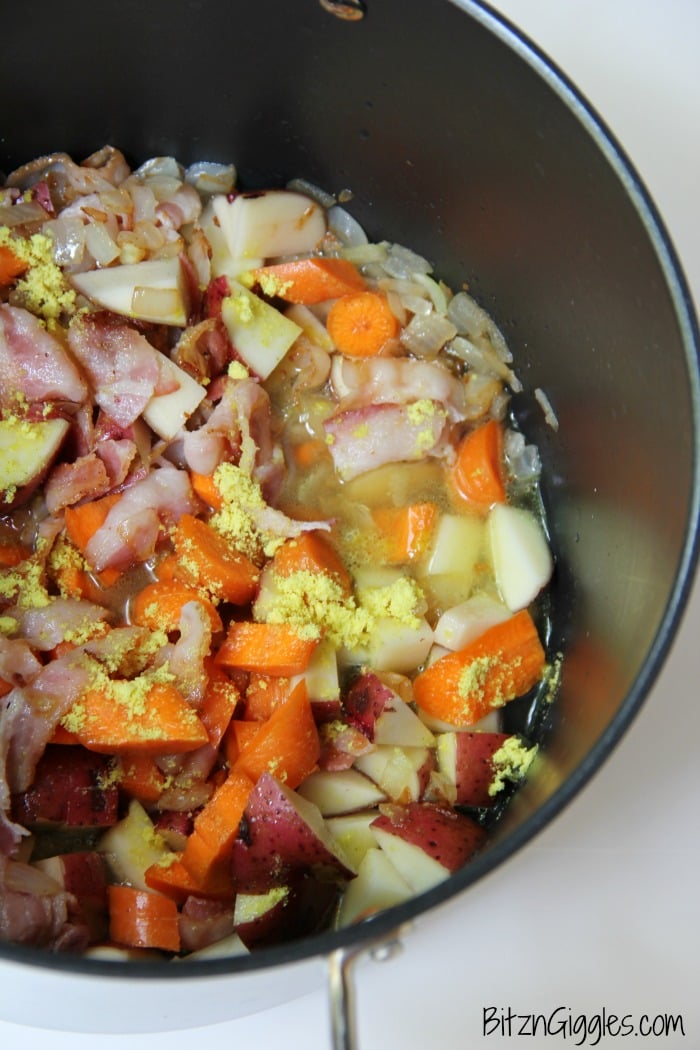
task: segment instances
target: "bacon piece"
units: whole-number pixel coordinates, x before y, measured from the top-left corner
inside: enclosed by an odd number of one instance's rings
[[[442,404],[452,422],[463,421],[467,416],[466,384],[440,363],[406,358],[377,357],[368,359],[351,359],[335,354],[332,366],[331,381],[342,410],[383,403],[403,404],[421,399],[428,399]]]
[[[446,412],[438,402],[421,401],[410,404],[375,404],[338,413],[324,423],[336,471],[343,482],[389,463],[417,461],[432,455],[439,455],[446,422]]]
[[[167,393],[176,388],[161,367],[159,354],[142,334],[104,311],[76,318],[69,327],[68,338],[70,349],[83,367],[93,389],[94,400],[112,421],[121,427],[127,427],[139,417],[154,394]]]
[[[113,506],[101,528],[92,536],[85,550],[86,559],[94,570],[100,571],[108,567],[123,569],[147,559],[153,554],[163,525],[167,526],[176,523],[183,513],[197,513],[199,504],[192,490],[187,472],[165,464],[124,490],[118,502]]]
[[[66,507],[74,504],[88,496],[97,496],[106,493],[109,487],[109,478],[103,462],[94,452],[87,455],[79,457],[73,462],[59,464],[52,472],[44,488],[46,504],[50,514],[55,515]]]
[[[86,399],[88,391],[85,381],[73,362],[60,344],[31,313],[22,308],[0,305],[0,403],[3,408],[16,409],[18,395],[30,403],[66,402],[78,406]]]
[[[15,861],[0,855],[0,941],[17,943],[61,951],[81,952],[88,946],[90,939],[89,927],[81,914],[76,898],[67,892],[53,879],[33,866]]]
[[[48,652],[75,632],[84,632],[86,628],[107,622],[110,617],[109,611],[101,606],[87,600],[66,598],[56,598],[48,605],[40,608],[16,609],[10,611],[10,615],[17,620],[22,637],[36,650]]]
[[[33,653],[27,641],[21,638],[9,639],[4,634],[0,634],[0,679],[14,686],[22,686],[30,683],[35,678],[42,668],[42,664]],[[4,615],[12,615],[10,612]]]

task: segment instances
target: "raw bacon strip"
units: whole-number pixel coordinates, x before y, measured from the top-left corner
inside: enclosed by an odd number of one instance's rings
[[[76,898],[67,892],[54,880],[33,866],[8,859],[0,853],[0,942],[10,942],[52,949],[56,951],[83,951],[89,944],[90,932],[87,924],[81,915]]]
[[[101,606],[86,600],[66,598],[56,598],[47,606],[22,610],[14,610],[10,613],[18,622],[23,637],[35,650],[48,652],[72,634],[79,636],[80,632],[107,621],[110,617],[109,611]]]
[[[339,413],[327,420],[324,425],[336,471],[342,480],[347,481],[361,474],[393,462],[418,461],[427,456],[437,454],[446,424],[446,411],[440,404],[430,401],[419,401],[409,405],[389,404],[378,404]]]
[[[18,396],[29,403],[65,402],[75,405],[81,404],[87,397],[88,389],[83,377],[61,345],[32,314],[22,308],[0,305],[0,403],[3,408],[16,409]]]
[[[88,496],[96,496],[105,494],[110,486],[107,471],[103,462],[94,452],[76,459],[73,463],[61,463],[53,470],[45,487],[44,492],[47,508],[50,514],[55,515],[66,507],[74,504]]]
[[[79,317],[71,324],[68,334],[69,347],[83,367],[93,389],[94,400],[112,421],[121,427],[127,427],[139,417],[154,394],[168,393],[177,387],[169,383],[160,365],[160,355],[144,336],[128,325],[121,323],[105,313],[98,313]]]
[[[442,404],[452,422],[464,420],[467,416],[466,384],[439,363],[407,358],[378,357],[364,360],[354,360],[336,355],[332,364],[331,380],[342,410],[382,403],[404,404],[421,399],[428,399]]]

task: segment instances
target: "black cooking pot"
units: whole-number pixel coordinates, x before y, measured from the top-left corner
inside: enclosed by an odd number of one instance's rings
[[[52,994],[52,1018],[39,1017],[43,989],[61,987],[67,1018],[84,986],[74,975],[90,975],[92,1016],[111,1003],[166,996],[171,1027],[233,1017],[283,998],[304,985],[306,969],[330,953],[340,985],[343,959],[369,943],[381,943],[406,922],[460,892],[519,849],[565,806],[610,753],[636,714],[667,653],[685,601],[696,559],[698,414],[697,329],[687,290],[666,234],[639,180],[600,121],[570,85],[531,45],[474,0],[366,0],[366,15],[352,0],[258,0],[254,6],[238,0],[120,0],[120,4],[34,1],[29,16],[4,20],[0,97],[14,101],[2,109],[0,166],[7,171],[40,154],[64,149],[79,160],[109,141],[136,163],[155,155],[235,163],[245,188],[282,185],[296,175],[332,191],[353,190],[350,210],[370,234],[406,244],[433,261],[437,273],[456,288],[464,282],[504,329],[526,389],[512,400],[518,424],[541,451],[545,479],[543,492],[556,559],[550,650],[564,653],[560,691],[551,712],[539,768],[516,797],[488,848],[473,863],[430,892],[359,927],[235,959],[169,964],[114,964],[46,955],[3,945],[0,956],[17,967],[16,1015],[62,1027]],[[533,391],[544,389],[560,424],[553,429]],[[178,1015],[178,982],[184,978],[198,985]],[[130,1029],[127,1017],[109,1020],[109,1030]],[[117,979],[127,988],[117,999],[108,992]],[[35,26],[28,46],[26,18]]]

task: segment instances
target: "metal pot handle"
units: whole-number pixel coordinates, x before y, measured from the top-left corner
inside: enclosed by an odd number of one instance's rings
[[[386,961],[396,956],[402,949],[401,937],[408,931],[411,925],[407,923],[397,928],[393,933],[355,946],[336,949],[328,957],[328,983],[332,1044],[332,1050],[357,1050],[356,1013],[355,992],[352,972],[355,962],[364,952],[369,952],[375,961]]]

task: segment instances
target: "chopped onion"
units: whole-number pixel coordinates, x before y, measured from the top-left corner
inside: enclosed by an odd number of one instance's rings
[[[429,299],[422,296],[406,294],[401,297],[404,306],[406,310],[415,315],[426,316],[433,312],[433,305]]]
[[[524,436],[520,433],[507,428],[504,435],[503,452],[508,471],[515,482],[527,482],[538,479],[541,472],[541,462],[537,446],[526,444]]]
[[[185,181],[193,186],[201,195],[208,196],[218,193],[230,193],[235,185],[237,173],[234,165],[225,165],[214,162],[199,162],[189,166],[185,172]]]
[[[14,227],[44,220],[47,218],[47,211],[36,201],[32,200],[9,206],[6,205],[0,206],[0,226]]]
[[[345,247],[340,251],[340,255],[357,266],[368,266],[372,264],[377,265],[383,263],[387,256],[388,246],[384,241],[379,243],[369,243],[365,245],[361,245]]]
[[[447,311],[448,316],[456,326],[460,335],[468,336],[470,340],[478,345],[488,343],[502,361],[508,363],[512,362],[512,355],[501,332],[487,312],[477,304],[475,300],[465,292],[459,292],[453,297],[448,306]]]
[[[401,245],[393,244],[389,250],[387,258],[383,265],[385,272],[390,276],[400,278],[408,278],[417,273],[429,273],[433,270],[431,264],[421,256]]]
[[[412,275],[414,281],[415,281],[424,287],[430,297],[437,312],[441,314],[446,314],[448,306],[447,296],[443,287],[426,273],[417,272]]]
[[[323,208],[328,209],[332,208],[336,203],[335,197],[316,185],[302,178],[296,178],[289,181],[285,189],[300,193],[310,198],[320,204]]]
[[[133,201],[134,207],[133,218],[134,224],[144,220],[154,220],[155,216],[155,211],[157,202],[153,191],[149,186],[133,181],[129,187],[130,194]]]
[[[425,358],[434,358],[445,344],[456,336],[456,328],[446,316],[432,312],[425,316],[415,315],[400,336],[400,341],[409,351],[417,356]]]
[[[97,222],[91,222],[85,228],[85,243],[91,255],[100,266],[107,266],[120,255],[120,249],[109,234],[104,224]]]
[[[162,202],[170,200],[178,191],[181,187],[182,183],[180,179],[167,175],[158,175],[148,178],[147,184],[154,194],[157,202]]]
[[[345,247],[356,247],[368,244],[368,238],[360,223],[342,207],[336,205],[328,209],[328,224],[331,231]]]
[[[75,218],[60,218],[45,222],[42,227],[43,232],[52,237],[54,244],[54,260],[60,266],[69,267],[79,265],[83,260],[85,245],[85,226],[81,219]]]
[[[480,345],[463,336],[456,336],[447,347],[447,352],[457,357],[464,362],[475,372],[481,375],[494,375],[498,376],[508,383],[515,392],[522,390],[522,385],[511,369],[505,364],[488,343]]]
[[[170,176],[181,182],[184,175],[184,171],[181,165],[172,157],[156,157],[150,159],[140,166],[133,174],[142,180],[165,175]]]

